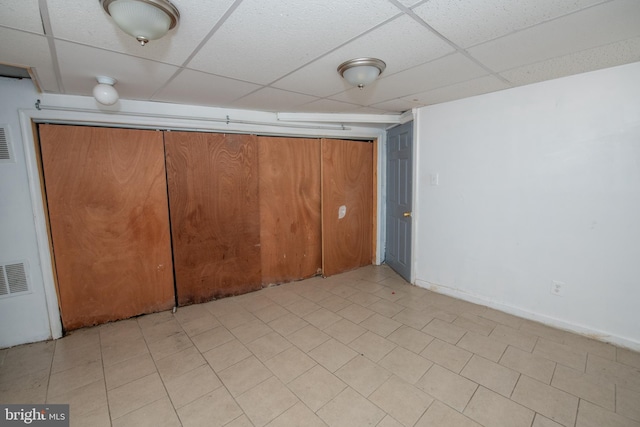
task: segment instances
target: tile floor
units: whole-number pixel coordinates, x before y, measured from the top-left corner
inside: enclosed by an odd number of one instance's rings
[[[0,403],[70,403],[72,426],[385,426],[479,426],[532,427],[575,426],[579,427],[640,426],[640,354],[408,285],[386,266],[371,266],[326,279],[317,278],[269,288],[250,294],[182,308],[175,314],[164,312],[76,331],[63,339],[0,350]]]

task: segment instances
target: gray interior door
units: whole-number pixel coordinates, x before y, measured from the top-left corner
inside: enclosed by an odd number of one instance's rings
[[[390,129],[387,134],[387,185],[386,208],[386,239],[385,262],[409,282],[411,275],[412,199],[412,191],[413,121]]]

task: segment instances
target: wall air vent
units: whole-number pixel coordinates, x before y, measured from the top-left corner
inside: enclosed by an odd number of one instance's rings
[[[30,291],[28,280],[26,272],[27,271],[26,262],[12,262],[10,263],[0,264],[0,298],[14,296],[29,293]]]
[[[0,163],[14,162],[11,146],[9,134],[9,129],[8,125],[0,125]]]

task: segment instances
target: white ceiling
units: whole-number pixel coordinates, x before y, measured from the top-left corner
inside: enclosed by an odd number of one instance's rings
[[[32,67],[43,92],[90,96],[97,74],[115,77],[120,98],[280,112],[360,113],[398,113],[416,107],[452,100],[583,72],[640,61],[640,0],[229,0],[172,0],[181,13],[180,24],[166,36],[143,47],[119,29],[96,0],[0,0],[0,63]],[[335,71],[344,60],[365,56],[384,59],[388,67],[377,82],[361,90],[348,86]]]

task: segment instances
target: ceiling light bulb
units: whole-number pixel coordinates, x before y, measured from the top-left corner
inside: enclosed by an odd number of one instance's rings
[[[387,66],[382,60],[374,58],[357,58],[345,62],[340,65],[337,70],[338,72],[348,83],[361,89],[365,86],[373,83],[384,70]]]
[[[113,105],[118,101],[119,97],[117,90],[113,86],[116,82],[116,80],[112,78],[103,76],[96,77],[98,84],[94,87],[93,91],[93,95],[96,100],[100,103],[104,105]]]
[[[171,3],[166,0],[101,0],[103,7],[108,14],[112,16],[117,25],[126,33],[136,38],[143,47],[150,40],[154,40],[163,37],[170,29],[175,27],[179,19],[179,12]]]

